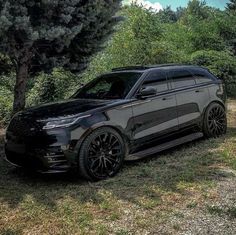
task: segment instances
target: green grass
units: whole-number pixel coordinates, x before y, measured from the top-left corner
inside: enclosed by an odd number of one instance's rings
[[[194,210],[201,208],[205,201],[209,200],[213,203],[215,194],[214,190],[218,180],[222,177],[233,177],[229,170],[236,170],[236,125],[230,125],[228,135],[217,139],[201,140],[164,152],[157,157],[132,163],[126,163],[122,172],[112,179],[95,183],[89,183],[80,179],[75,175],[41,176],[41,175],[25,173],[8,165],[0,157],[0,234],[6,235],[17,234],[117,234],[133,234],[138,233],[143,234],[147,232],[154,233],[159,226],[165,224],[171,226],[174,231],[179,232],[182,228],[178,223],[169,225],[171,217],[184,218],[184,214],[178,211],[182,209]],[[213,215],[226,215],[230,218],[236,218],[236,209],[230,206],[227,210],[208,205],[207,211]],[[230,119],[234,118],[235,113],[230,113]]]
[[[207,209],[209,213],[213,215],[224,216],[228,216],[232,219],[235,219],[236,217],[236,207],[223,208],[218,206],[212,205],[214,206],[207,206]]]

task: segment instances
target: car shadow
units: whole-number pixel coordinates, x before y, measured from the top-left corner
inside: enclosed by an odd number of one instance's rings
[[[15,168],[11,166],[3,160],[3,145],[0,141],[0,202],[7,203],[9,207],[16,208],[28,196],[38,203],[50,208],[55,208],[59,199],[66,197],[70,197],[77,201],[82,203],[91,202],[98,204],[106,200],[101,191],[108,191],[116,198],[138,204],[138,198],[142,197],[160,199],[162,192],[186,193],[186,191],[180,187],[181,183],[198,184],[219,179],[221,177],[228,177],[217,164],[221,162],[221,146],[224,141],[236,135],[236,128],[230,127],[227,135],[218,139],[201,139],[163,152],[155,156],[151,156],[145,159],[133,162],[125,163],[124,169],[114,178],[98,182],[88,182],[84,180],[75,172],[71,172],[66,174],[48,175],[43,175],[35,173],[22,171],[22,169]]]

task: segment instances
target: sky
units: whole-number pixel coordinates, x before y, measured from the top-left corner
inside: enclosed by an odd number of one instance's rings
[[[186,6],[189,0],[135,0],[140,4],[141,4],[147,8],[153,7],[151,8],[158,10],[165,8],[165,7],[170,5],[173,10],[174,8],[174,11],[177,7],[182,6],[182,7]],[[230,2],[227,0],[206,0],[207,5],[222,9],[224,9],[226,5],[227,2]],[[124,0],[125,3],[129,3],[133,1],[134,0]]]

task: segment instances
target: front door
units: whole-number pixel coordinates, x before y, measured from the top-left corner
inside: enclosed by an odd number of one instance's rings
[[[133,110],[133,137],[134,143],[144,145],[142,144],[147,144],[151,141],[168,133],[178,130],[178,123],[176,105],[176,98],[174,93],[169,93],[169,85],[167,81],[167,77],[165,72],[161,70],[162,71],[154,71],[149,73],[140,88],[141,89],[150,86],[155,88],[157,93],[155,96],[144,99],[138,99],[134,102],[132,106]]]

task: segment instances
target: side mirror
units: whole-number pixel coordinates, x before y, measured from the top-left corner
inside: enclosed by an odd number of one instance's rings
[[[137,95],[137,98],[142,98],[140,99],[147,98],[153,96],[157,95],[155,94],[157,93],[155,88],[153,87],[145,87],[141,89]]]

